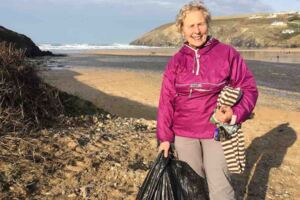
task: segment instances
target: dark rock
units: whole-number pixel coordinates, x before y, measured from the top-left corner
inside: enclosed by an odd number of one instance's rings
[[[27,192],[31,195],[38,189],[38,184],[37,186],[38,182],[39,181],[35,180],[31,182],[26,185]]]
[[[113,135],[109,134],[103,134],[102,136],[101,134],[101,139],[105,140],[106,141],[111,141],[115,139],[115,137]]]
[[[82,146],[86,146],[90,141],[90,139],[86,137],[82,136],[78,139],[78,142],[81,147]]]
[[[11,30],[4,28],[6,27],[0,26],[0,42],[14,43],[12,44],[14,44],[16,48],[25,50],[25,54],[27,57],[46,56],[53,56],[52,52],[48,51],[41,51],[37,45],[28,37],[26,35],[20,34]]]
[[[4,192],[9,190],[9,184],[6,176],[4,172],[0,172],[0,192]]]
[[[148,167],[144,162],[143,158],[137,155],[134,157],[136,157],[134,161],[131,163],[129,163],[128,168],[129,168],[135,171],[137,170],[141,170],[145,171],[149,169],[149,165]]]
[[[232,38],[231,43],[234,46],[239,47],[254,48],[258,48],[260,47],[260,43],[259,45],[254,38],[248,39],[246,39],[239,37],[235,38]]]

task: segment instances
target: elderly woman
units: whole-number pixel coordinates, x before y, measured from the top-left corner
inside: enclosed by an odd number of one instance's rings
[[[230,182],[230,177],[222,148],[220,142],[214,140],[214,133],[216,126],[209,121],[215,110],[219,92],[226,86],[230,86],[234,88],[241,88],[243,95],[239,102],[233,107],[222,107],[215,111],[215,119],[223,123],[234,124],[239,124],[243,122],[248,118],[255,106],[258,94],[254,78],[240,54],[231,46],[221,43],[216,39],[208,35],[210,21],[211,17],[209,12],[202,2],[198,1],[193,1],[182,8],[177,16],[176,23],[177,27],[184,37],[185,41],[181,49],[170,59],[164,72],[158,111],[157,126],[157,137],[160,142],[159,151],[164,151],[166,158],[170,147],[170,143],[174,142],[179,159],[186,162],[201,176],[206,178],[208,184],[210,199],[214,200],[221,199],[219,200],[235,199],[235,194]]]

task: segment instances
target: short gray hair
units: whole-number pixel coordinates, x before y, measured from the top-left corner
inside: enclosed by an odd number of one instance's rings
[[[206,7],[202,1],[198,0],[194,0],[187,4],[182,7],[176,17],[176,27],[177,27],[179,32],[182,32],[183,22],[188,12],[192,11],[197,10],[202,12],[205,18],[205,20],[208,26],[210,25],[211,17],[209,10]]]

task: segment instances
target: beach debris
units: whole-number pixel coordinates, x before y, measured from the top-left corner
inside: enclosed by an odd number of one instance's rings
[[[138,192],[138,187],[143,181],[145,173],[156,154],[155,123],[144,119],[122,118],[111,114],[93,105],[78,98],[59,91],[43,83],[36,74],[34,67],[26,64],[22,52],[15,49],[10,45],[2,43],[1,50],[1,80],[0,84],[1,92],[0,127],[1,125],[0,144],[0,199],[22,199],[31,198],[40,199],[49,198],[118,199],[129,195],[133,196]],[[48,125],[52,120],[56,121],[53,126],[45,126],[44,121]]]
[[[282,21],[275,21],[271,23],[271,26],[285,26],[288,24]]]
[[[20,134],[14,133],[1,136],[0,141],[0,156],[1,160],[0,177],[0,188],[2,192],[0,198],[28,198],[33,197],[37,199],[50,198],[54,198],[59,197],[63,199],[71,198],[88,199],[119,199],[128,196],[134,197],[137,193],[140,186],[153,160],[157,154],[156,145],[155,133],[146,129],[136,129],[136,123],[142,127],[146,126],[148,120],[142,120],[131,118],[112,117],[111,119],[102,118],[98,115],[85,116],[60,116],[61,125],[37,131],[33,134]],[[101,131],[95,131],[98,127],[99,122],[103,123]]]
[[[295,33],[295,30],[291,29],[285,29],[284,31],[283,29],[281,33],[284,34],[291,34]]]

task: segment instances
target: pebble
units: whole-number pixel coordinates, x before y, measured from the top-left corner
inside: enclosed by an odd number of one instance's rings
[[[74,193],[70,194],[69,193],[68,198],[75,198],[77,195]]]

